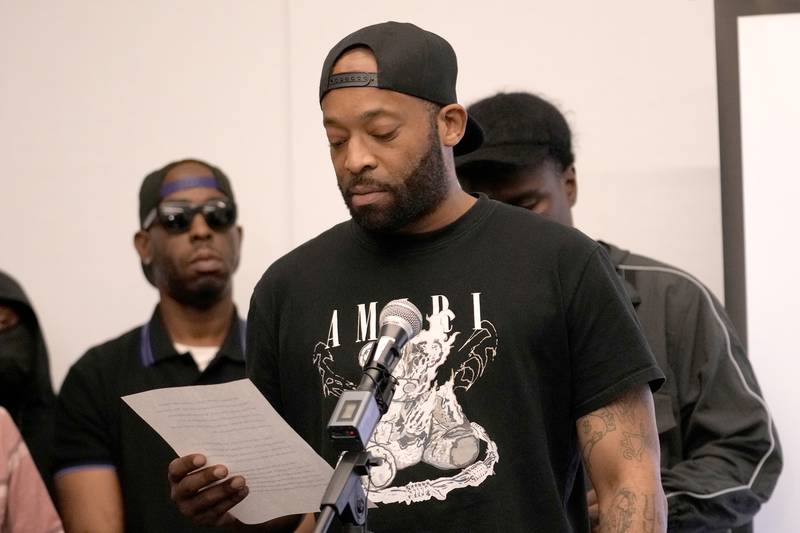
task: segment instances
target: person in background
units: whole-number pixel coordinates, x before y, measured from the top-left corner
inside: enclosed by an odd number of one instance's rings
[[[4,533],[63,533],[62,524],[37,468],[23,439],[8,411],[0,406],[0,530]]]
[[[121,400],[122,396],[157,388],[226,382],[244,377],[244,324],[238,317],[232,297],[232,276],[239,264],[242,229],[236,224],[237,210],[230,181],[220,169],[202,161],[188,159],[171,163],[145,176],[139,195],[139,228],[133,239],[146,279],[158,290],[159,301],[149,321],[117,338],[92,348],[71,367],[58,396],[55,450],[56,462],[55,486],[66,530],[115,532],[201,531],[179,515],[171,501],[164,473],[175,452]]]
[[[52,490],[52,463],[53,417],[55,405],[55,398],[51,382],[48,353],[37,316],[28,298],[19,283],[10,276],[0,271],[0,406],[5,408],[22,434],[41,476],[48,488]]]
[[[668,502],[668,531],[724,531],[748,523],[772,493],[782,467],[782,456],[773,424],[745,350],[722,306],[705,286],[694,277],[674,267],[601,241],[611,259],[637,314],[646,338],[668,380],[654,396],[661,453],[661,479]],[[474,103],[467,109],[484,127],[486,140],[481,148],[456,160],[459,179],[466,190],[484,193],[497,200],[527,209],[569,227],[573,225],[571,209],[578,199],[571,131],[564,117],[554,105],[540,97],[526,93],[501,93]],[[597,507],[595,492],[587,494],[596,518]]]

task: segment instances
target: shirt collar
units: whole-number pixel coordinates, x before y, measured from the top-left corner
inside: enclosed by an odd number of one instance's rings
[[[142,326],[140,334],[140,360],[145,367],[152,366],[162,360],[181,355],[175,349],[164,324],[160,311],[160,307],[157,305],[149,322]],[[238,316],[238,312],[234,309],[230,327],[225,339],[215,358],[225,357],[238,362],[244,362],[245,324]]]

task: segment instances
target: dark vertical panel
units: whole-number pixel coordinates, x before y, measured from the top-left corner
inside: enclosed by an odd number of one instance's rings
[[[715,18],[720,151],[721,191],[725,304],[727,310],[745,345],[747,336],[743,204],[742,190],[741,137],[739,89],[737,9],[743,7],[743,1],[715,0]]]

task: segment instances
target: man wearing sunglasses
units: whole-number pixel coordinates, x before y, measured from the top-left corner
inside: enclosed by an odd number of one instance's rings
[[[145,276],[159,292],[159,303],[148,322],[113,340],[89,350],[69,371],[59,395],[56,435],[56,489],[66,529],[78,531],[198,531],[172,506],[163,474],[175,453],[121,400],[122,396],[156,388],[225,382],[244,377],[244,323],[239,319],[232,298],[232,275],[238,266],[242,231],[236,223],[237,210],[229,180],[220,169],[195,159],[172,162],[148,175],[140,187],[139,228],[133,239]]]

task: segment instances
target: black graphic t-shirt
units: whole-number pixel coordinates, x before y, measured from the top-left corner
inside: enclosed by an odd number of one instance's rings
[[[326,436],[325,427],[341,391],[353,387],[360,377],[360,349],[377,335],[379,310],[392,299],[407,298],[422,310],[424,330],[407,345],[394,373],[398,383],[392,404],[377,428],[368,450],[386,461],[373,471],[368,497],[380,507],[369,512],[369,528],[374,531],[589,531],[575,422],[580,417],[598,409],[635,384],[659,385],[662,376],[636,323],[634,312],[602,247],[579,232],[480,196],[474,206],[456,222],[431,234],[400,237],[373,236],[351,221],[341,223],[278,260],[269,268],[253,293],[248,321],[247,374],[292,427],[332,464],[338,454]]]

